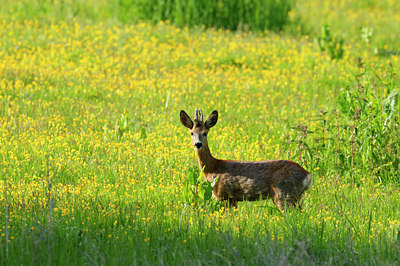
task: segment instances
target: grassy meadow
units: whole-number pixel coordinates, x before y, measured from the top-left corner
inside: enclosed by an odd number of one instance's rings
[[[289,14],[291,21],[281,32],[233,31],[201,27],[177,27],[168,21],[153,23],[145,22],[129,23],[122,20],[117,8],[104,1],[1,1],[0,20],[0,226],[0,264],[5,265],[37,265],[212,264],[281,264],[396,264],[400,259],[400,118],[398,96],[400,85],[399,75],[400,27],[399,2],[392,0],[319,1],[315,0],[298,1]],[[269,200],[239,203],[237,209],[206,201],[194,204],[183,194],[188,178],[200,172],[187,129],[180,123],[179,112],[182,108],[192,116],[196,108],[202,109],[206,117],[214,108],[220,112],[219,121],[209,134],[210,150],[219,159],[251,160],[288,159],[296,161],[313,174],[313,187],[304,194],[302,210],[290,209],[282,212]],[[330,25],[331,39],[321,37],[321,26]],[[328,52],[342,48],[342,57],[334,59]],[[318,37],[325,40],[324,51],[318,43]]]

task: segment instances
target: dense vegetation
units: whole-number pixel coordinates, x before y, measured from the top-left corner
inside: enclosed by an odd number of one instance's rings
[[[291,8],[284,32],[245,32],[246,26],[236,32],[218,29],[178,27],[169,22],[149,23],[123,19],[116,6],[117,1],[1,1],[0,40],[0,146],[1,178],[0,261],[9,264],[231,264],[392,264],[400,260],[399,113],[399,28],[400,16],[395,12],[400,6],[396,1],[302,1]],[[291,209],[281,212],[269,201],[241,202],[237,209],[229,209],[207,198],[208,184],[202,183],[195,203],[191,194],[200,173],[187,130],[179,123],[179,110],[184,109],[191,115],[196,107],[208,114],[216,108],[220,114],[219,122],[208,135],[211,151],[218,158],[245,160],[290,159],[298,162],[313,174],[314,186],[304,195],[303,210]]]
[[[99,21],[110,20],[121,23],[136,23],[143,20],[155,23],[162,21],[169,21],[174,23],[175,25],[192,27],[196,26],[213,27],[234,30],[240,29],[247,30],[255,30],[262,31],[266,29],[275,30],[281,30],[285,25],[289,23],[289,13],[293,7],[295,0],[225,0],[213,1],[209,0],[205,1],[185,0],[129,0],[109,1],[105,0],[95,1],[83,1],[79,0],[63,1],[30,1],[25,0],[7,4],[6,12],[17,11],[17,18],[24,19],[27,17],[50,18],[57,20],[69,20],[75,18],[85,21]]]

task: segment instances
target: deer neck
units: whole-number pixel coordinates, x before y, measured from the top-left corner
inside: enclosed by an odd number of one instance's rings
[[[212,156],[209,148],[208,145],[206,145],[200,150],[196,150],[196,153],[197,155],[200,168],[201,169],[203,169],[204,166],[204,173],[206,174],[211,172],[215,170],[215,168],[217,160]]]

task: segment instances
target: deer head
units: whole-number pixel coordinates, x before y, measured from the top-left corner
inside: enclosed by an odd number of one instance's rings
[[[194,123],[185,111],[181,110],[180,115],[180,119],[182,124],[189,129],[191,136],[192,143],[196,150],[201,150],[204,146],[208,146],[207,139],[207,135],[210,128],[214,126],[217,122],[218,118],[218,113],[215,109],[204,123],[203,120],[203,114],[201,110],[195,109]]]

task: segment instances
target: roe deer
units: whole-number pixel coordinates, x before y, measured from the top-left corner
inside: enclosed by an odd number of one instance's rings
[[[254,161],[255,162],[224,160],[216,159],[211,155],[207,140],[207,135],[210,129],[217,123],[218,117],[218,113],[215,109],[204,123],[202,110],[195,110],[194,123],[183,109],[180,113],[180,119],[183,125],[189,129],[193,145],[197,154],[199,165],[208,181],[212,181],[218,177],[218,179],[213,189],[213,197],[218,200],[228,200],[232,206],[236,207],[237,201],[250,200],[254,201],[263,198],[272,198],[274,202],[280,210],[284,209],[285,205],[300,207],[299,201],[304,191],[310,188],[312,184],[311,174],[295,162],[284,160]]]

